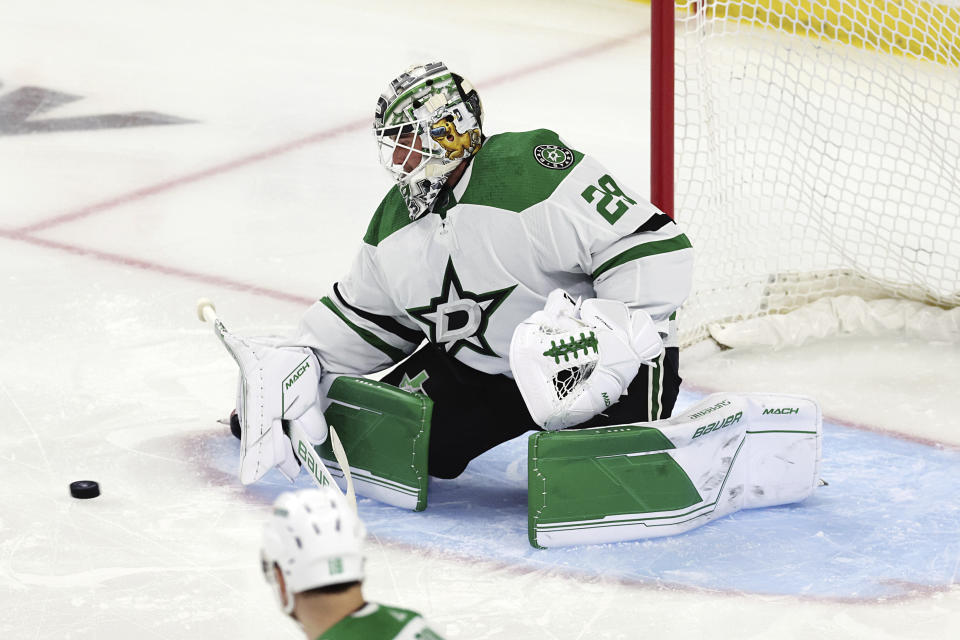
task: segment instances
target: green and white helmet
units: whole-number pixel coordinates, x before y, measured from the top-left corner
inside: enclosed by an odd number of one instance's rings
[[[274,589],[285,612],[289,614],[293,611],[294,599],[292,595],[317,588],[363,580],[365,559],[363,549],[366,530],[354,509],[337,489],[331,486],[283,493],[275,500],[271,514],[264,526],[261,559],[264,576]],[[287,597],[282,597],[272,569],[276,565],[283,574]]]
[[[416,219],[428,212],[451,172],[462,162],[477,152],[482,144],[482,107],[479,96],[471,84],[462,77],[448,70],[441,61],[411,67],[391,82],[378,100],[374,123],[374,133],[377,140],[381,164],[392,174],[407,205],[411,219]]]

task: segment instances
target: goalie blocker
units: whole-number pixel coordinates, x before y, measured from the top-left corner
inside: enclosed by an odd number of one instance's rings
[[[809,398],[790,395],[716,393],[680,415],[650,423],[531,434],[528,444],[528,534],[531,545],[539,548],[612,542],[680,534],[738,510],[787,504],[805,500],[818,484],[821,449],[821,412],[816,402]]]

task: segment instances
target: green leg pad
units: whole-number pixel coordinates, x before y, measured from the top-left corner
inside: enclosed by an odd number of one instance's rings
[[[580,522],[601,523],[611,515],[617,515],[682,510],[701,501],[701,497],[683,468],[663,450],[675,447],[659,429],[635,425],[618,426],[577,431],[539,432],[531,435],[528,441],[528,479],[529,495],[528,499],[529,539],[532,546],[542,548],[536,536],[538,528],[549,528],[550,524],[573,526]],[[650,452],[642,456],[624,456],[628,453]],[[588,537],[578,542],[590,542]]]
[[[428,480],[427,466],[430,425],[433,403],[424,395],[405,392],[388,384],[351,376],[340,376],[333,383],[328,393],[330,404],[325,413],[326,420],[337,432],[345,451],[357,494],[399,507],[420,511],[426,509]],[[336,460],[329,439],[316,449],[338,484],[344,485],[343,472]]]
[[[678,416],[650,423],[535,433],[528,439],[528,535],[531,545],[538,548],[612,542],[679,534],[741,509],[765,507],[798,502],[809,496],[817,484],[821,454],[821,418],[819,406],[812,399],[784,394],[714,394]]]

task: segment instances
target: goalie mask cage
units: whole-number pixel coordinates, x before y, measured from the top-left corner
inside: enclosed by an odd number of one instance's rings
[[[710,325],[787,312],[822,297],[849,294],[869,299],[887,297],[910,299],[947,308],[960,303],[960,0],[947,0],[941,5],[905,0],[678,0],[653,0],[651,199],[680,222],[693,242],[696,258],[693,290],[681,313],[681,347],[706,339]]]

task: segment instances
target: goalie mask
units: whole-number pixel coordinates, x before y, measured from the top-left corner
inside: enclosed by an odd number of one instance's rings
[[[411,219],[415,220],[429,211],[452,171],[465,160],[477,152],[482,144],[482,106],[477,92],[467,80],[452,72],[440,61],[410,68],[391,82],[378,101],[374,122],[374,133],[378,143],[380,162],[392,175],[408,208]]]

